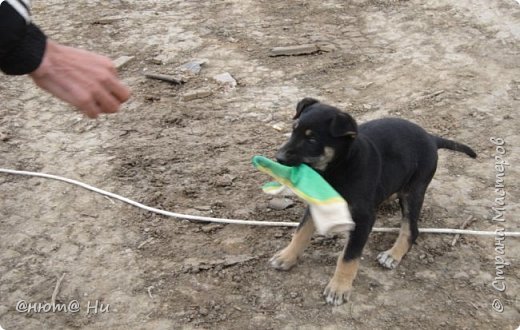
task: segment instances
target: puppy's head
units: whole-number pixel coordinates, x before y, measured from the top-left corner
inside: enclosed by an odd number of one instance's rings
[[[292,133],[289,141],[285,143],[277,153],[276,156],[277,161],[288,166],[295,166],[304,163],[317,170],[325,171],[328,165],[332,162],[340,155],[348,151],[350,145],[356,137],[357,133],[357,125],[354,119],[349,115],[334,107],[321,103],[317,100],[310,98],[305,98],[297,104]]]

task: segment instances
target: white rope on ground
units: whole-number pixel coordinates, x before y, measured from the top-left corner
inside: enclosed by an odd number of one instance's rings
[[[291,227],[297,227],[299,223],[291,222],[257,221],[249,220],[229,219],[190,215],[176,213],[148,206],[119,195],[97,188],[76,180],[54,175],[43,173],[24,171],[13,170],[0,168],[0,173],[5,173],[9,174],[43,178],[55,180],[75,185],[94,192],[120,201],[145,210],[151,212],[171,217],[190,220],[208,222],[227,224],[234,224],[264,226]],[[481,235],[479,236],[499,236],[520,237],[520,232],[507,232],[483,231],[443,228],[421,228],[418,232],[425,233],[452,234]],[[374,232],[398,232],[400,228],[380,228],[376,227],[371,230]]]

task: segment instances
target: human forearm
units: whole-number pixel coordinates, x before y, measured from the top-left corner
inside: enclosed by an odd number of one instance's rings
[[[42,60],[46,45],[46,38],[39,28],[30,22],[28,9],[24,6],[25,2],[20,0],[12,0],[10,1],[0,1],[0,70],[7,74],[14,75],[20,75],[32,72],[39,67]],[[16,8],[11,5],[11,3],[16,4]]]

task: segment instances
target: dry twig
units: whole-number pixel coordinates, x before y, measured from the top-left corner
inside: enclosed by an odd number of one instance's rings
[[[61,283],[63,281],[65,274],[64,272],[60,278],[59,278],[57,282],[54,290],[52,296],[51,300],[52,306],[54,306],[56,301],[57,295],[58,295]]]
[[[460,228],[460,229],[464,229],[470,225],[474,220],[472,215],[470,215],[462,224]],[[451,243],[451,246],[455,246],[460,237],[460,234],[456,234]]]

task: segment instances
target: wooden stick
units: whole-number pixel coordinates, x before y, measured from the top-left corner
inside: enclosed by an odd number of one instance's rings
[[[460,228],[460,229],[464,229],[471,224],[471,223],[474,220],[472,215],[470,215],[462,224]],[[455,246],[460,237],[460,234],[456,234],[451,243],[451,246]]]
[[[180,78],[169,75],[152,73],[144,73],[145,77],[149,78],[150,79],[154,79],[168,82],[174,84],[182,84],[185,82]]]

